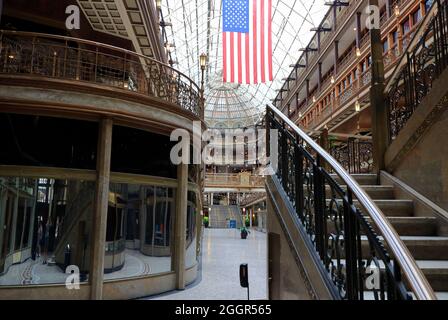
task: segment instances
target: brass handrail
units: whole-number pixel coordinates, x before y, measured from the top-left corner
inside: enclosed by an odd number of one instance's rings
[[[150,57],[125,49],[110,45],[88,40],[64,36],[18,31],[0,30],[0,73],[15,74],[30,74],[70,80],[93,82],[155,97],[176,104],[202,118],[203,103],[199,86],[186,75],[167,64]]]
[[[267,107],[278,117],[315,152],[330,166],[333,172],[339,176],[353,194],[358,200],[361,206],[365,209],[366,213],[378,229],[380,234],[388,245],[392,254],[398,262],[403,272],[409,283],[411,289],[417,299],[422,300],[437,300],[434,292],[421,270],[417,265],[409,250],[403,242],[385,215],[361,187],[336,160],[279,110],[274,106],[268,103]]]

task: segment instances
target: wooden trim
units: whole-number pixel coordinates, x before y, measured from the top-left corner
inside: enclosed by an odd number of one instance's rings
[[[158,186],[163,187],[177,188],[178,184],[176,179],[160,177],[150,176],[139,175],[113,172],[110,178],[111,183],[129,184],[144,185]]]
[[[41,167],[6,165],[0,165],[0,176],[13,177],[41,178],[65,179],[70,180],[70,179],[90,181],[96,181],[96,170],[89,170],[71,169],[63,168]]]
[[[48,78],[40,76],[36,76],[28,75],[24,76],[20,75],[0,74],[0,85],[8,86],[27,87],[27,86],[35,88],[48,89],[90,94],[122,100],[130,101],[135,103],[142,104],[167,111],[175,115],[179,115],[193,121],[200,121],[205,125],[204,121],[199,119],[199,118],[189,111],[182,108],[165,100],[134,92],[116,87],[102,86],[98,84],[80,81],[60,79],[58,78]],[[122,115],[130,115],[123,112]],[[77,110],[82,107],[81,105]]]

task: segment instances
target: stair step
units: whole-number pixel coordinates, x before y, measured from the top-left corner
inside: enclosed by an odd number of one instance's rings
[[[384,200],[377,199],[373,201],[387,217],[399,217],[412,216],[414,211],[414,202],[411,200],[398,200],[390,199]],[[355,200],[354,203],[357,206],[359,206],[359,201]]]
[[[367,185],[362,187],[364,190],[373,200],[378,199],[384,200],[393,199],[395,198],[394,190],[394,186],[378,185]],[[327,196],[330,196],[330,190],[331,190],[329,185],[326,185]],[[346,190],[346,186],[342,186],[342,190]]]
[[[448,237],[415,236],[401,236],[401,238],[411,253],[415,260],[448,260]],[[369,246],[366,236],[362,236],[362,242],[363,252],[367,253]],[[381,239],[383,237],[378,237]]]
[[[438,291],[440,292],[435,292],[436,295],[438,300],[448,300],[448,292]],[[370,301],[375,300],[373,291],[366,291],[364,294],[364,298],[366,301]],[[409,294],[415,298],[413,294],[410,291]]]
[[[417,264],[423,272],[432,287],[434,291],[448,291],[448,261],[446,260],[441,261],[439,260],[433,261],[435,260],[426,260],[424,261],[417,261]]]
[[[400,236],[436,236],[437,230],[437,219],[434,217],[388,217],[389,220],[394,228]]]
[[[436,218],[432,217],[388,217],[389,220],[394,228],[400,236],[436,236],[437,228],[437,222]],[[336,233],[336,227],[333,221],[327,220],[327,228],[328,232],[332,233]],[[374,228],[373,224],[370,218],[366,219],[371,223]],[[360,234],[365,234],[363,229]]]
[[[417,260],[416,262],[418,267],[420,268],[427,279],[434,291],[444,292],[448,291],[448,260],[439,261],[441,260]],[[373,292],[366,291],[365,300],[373,300],[374,298]],[[381,261],[379,261],[381,272],[385,272],[384,263]],[[408,281],[404,278],[405,286]],[[440,295],[448,298],[445,294]],[[342,259],[342,264],[346,263]]]
[[[377,175],[375,174],[352,174],[351,177],[352,177],[361,185],[377,185]],[[339,176],[335,174],[331,174],[331,176],[334,180],[340,184],[344,184],[342,182],[342,180]]]
[[[388,200],[380,199],[374,199],[374,202],[386,216],[391,217],[404,217],[413,216],[414,204],[412,200],[402,200],[386,199]],[[354,200],[353,202],[356,207],[361,208],[358,200]],[[327,199],[327,204],[331,200]],[[340,199],[339,202],[343,202]]]

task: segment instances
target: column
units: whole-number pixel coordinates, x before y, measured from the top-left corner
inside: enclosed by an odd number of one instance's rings
[[[177,175],[178,183],[176,195],[176,212],[174,233],[175,231],[174,240],[174,269],[176,276],[176,289],[181,290],[185,290],[185,263],[186,235],[187,204],[188,184],[188,164],[179,164],[177,170]]]
[[[307,47],[305,50],[305,61],[306,67],[308,70],[309,64],[308,49]]]
[[[391,0],[386,0],[386,6],[387,18],[390,18],[391,16],[392,9],[391,6]]]
[[[321,32],[318,28],[317,35],[317,48],[319,55],[321,51]]]
[[[321,90],[322,74],[322,62],[319,62],[318,65],[318,88],[319,92]]]
[[[334,19],[333,28],[334,32],[338,31],[337,30],[337,6],[334,2],[332,7],[333,11],[333,21]]]
[[[110,119],[103,119],[100,123],[99,130],[97,158],[97,174],[96,189],[93,216],[91,246],[90,274],[91,294],[91,299],[96,300],[102,299],[104,267],[105,244],[107,221],[107,215],[109,195],[111,153],[112,145],[112,133],[113,121]]]
[[[306,105],[308,105],[309,100],[310,88],[309,83],[310,85],[310,81],[308,78],[306,81]]]
[[[357,48],[361,49],[361,17],[362,13],[361,12],[357,12],[356,15],[356,29],[357,27],[356,36],[356,44]]]
[[[254,211],[254,207],[252,206],[250,211],[249,212],[250,227],[252,228],[252,219]]]
[[[17,218],[18,212],[19,196],[17,193],[14,198],[14,203],[12,215],[12,220],[10,238],[11,239],[9,248],[9,252],[14,252],[15,241],[17,229]],[[19,188],[19,178],[15,178],[15,185],[17,191]]]
[[[336,79],[338,72],[338,67],[339,49],[339,45],[338,47],[339,42],[337,39],[334,43],[334,75]]]
[[[372,83],[370,91],[370,98],[372,114],[373,153],[374,169],[374,173],[379,174],[381,170],[385,169],[385,164],[384,157],[389,140],[388,133],[388,117],[387,106],[384,102],[384,73],[383,50],[381,38],[381,33],[380,29],[371,29],[371,40],[372,72]],[[373,6],[378,6],[378,0],[369,0],[369,4]]]

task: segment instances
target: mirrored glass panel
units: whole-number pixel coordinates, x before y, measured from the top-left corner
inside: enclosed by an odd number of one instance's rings
[[[107,229],[106,240],[105,279],[113,279],[133,277],[162,273],[172,271],[172,249],[174,234],[173,234],[175,211],[175,193],[173,188],[155,186],[112,183],[110,187]]]
[[[198,211],[198,199],[196,193],[192,191],[189,191],[188,194],[187,212],[186,237],[186,263],[185,261],[186,268],[192,267],[197,261],[197,229],[198,219],[200,215]]]
[[[79,271],[80,281],[87,281],[90,261],[90,249],[89,240],[91,236],[92,217],[95,188],[95,182],[76,180],[58,180],[46,178],[33,179],[16,177],[0,177],[0,285],[27,285],[65,283],[68,276],[66,270]]]

